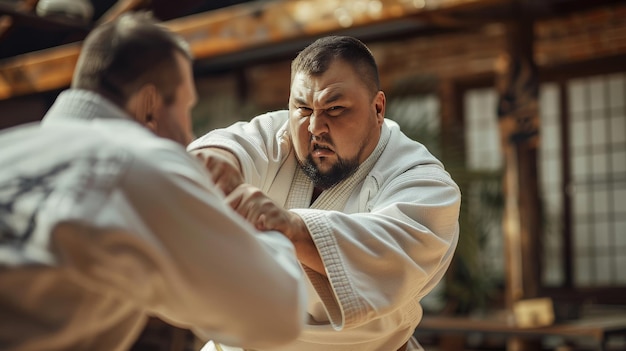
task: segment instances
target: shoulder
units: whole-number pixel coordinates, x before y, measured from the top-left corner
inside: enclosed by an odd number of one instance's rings
[[[264,145],[281,144],[283,137],[288,129],[288,122],[289,114],[287,110],[279,110],[258,115],[247,121],[240,121],[226,127],[212,130],[192,142],[186,149],[189,151],[206,147],[221,147],[232,151],[245,153],[259,144]]]
[[[167,178],[175,177],[188,179],[206,186],[210,178],[197,159],[190,155],[183,146],[173,141],[155,135],[143,127],[138,125],[132,126],[124,125],[123,121],[117,121],[118,126],[114,120],[113,125],[109,125],[102,134],[112,148],[129,155],[133,160],[131,166],[135,172],[148,178],[142,181],[155,178],[159,176]]]
[[[134,174],[140,174],[147,178],[139,181],[146,181],[160,174],[191,178],[199,182],[205,182],[204,178],[209,179],[204,170],[194,158],[186,152],[184,147],[172,141],[157,136],[134,121],[126,120],[107,120],[103,119],[85,123],[80,121],[54,124],[34,124],[11,129],[0,134],[0,145],[3,149],[12,150],[0,156],[0,164],[11,162],[22,165],[24,170],[31,169],[37,171],[46,167],[52,167],[56,164],[76,164],[80,161],[99,166],[98,173],[115,172],[120,176],[130,170],[135,170]],[[117,167],[106,169],[101,168],[115,163]]]
[[[377,165],[382,163],[384,168],[394,164],[397,165],[404,165],[405,169],[413,168],[418,166],[431,165],[442,167],[442,162],[430,152],[426,146],[417,141],[410,138],[401,130],[399,125],[394,121],[385,119],[385,127],[389,129],[390,136],[389,141],[382,154]]]
[[[370,173],[370,175],[376,178],[381,184],[391,182],[395,179],[402,179],[407,178],[418,179],[436,179],[456,186],[450,175],[446,170],[444,164],[435,156],[429,151],[427,147],[404,134],[396,123],[392,121],[386,121],[386,125],[389,129],[390,137],[385,149]]]
[[[250,120],[250,124],[256,125],[260,129],[264,129],[269,130],[276,131],[280,129],[285,125],[289,118],[289,110],[279,110],[265,113],[257,116]]]

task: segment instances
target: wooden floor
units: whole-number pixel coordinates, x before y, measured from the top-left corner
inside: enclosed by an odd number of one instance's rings
[[[503,325],[495,325],[489,322],[479,323],[473,320],[444,317],[428,318],[426,316],[416,331],[415,335],[426,351],[512,351],[516,348],[507,348],[508,339],[514,334],[520,336],[519,332]],[[600,321],[596,319],[572,323],[578,327],[590,325],[585,335],[579,331],[584,338],[577,338],[575,343],[570,342],[571,331],[572,325],[551,326],[536,330],[526,329],[522,335],[526,334],[539,337],[534,339],[535,346],[526,350],[539,351],[626,351],[626,314],[620,313],[614,319],[604,314]],[[157,319],[151,319],[147,327],[130,351],[196,351],[200,349],[199,345],[191,332],[171,326]],[[603,350],[598,347],[597,339],[599,336],[590,332],[599,330],[612,332]],[[550,330],[556,333],[564,333],[565,337],[550,334]]]
[[[561,342],[556,341],[543,345],[537,349],[532,351],[596,351],[597,347],[594,345],[567,345]],[[455,348],[456,351],[508,351],[505,342],[500,342],[496,343],[492,343],[488,345],[465,345]],[[626,351],[626,340],[625,340],[608,343],[606,350],[609,351]],[[422,345],[425,351],[446,351],[450,349],[446,347],[442,348],[436,344],[429,344],[423,343]]]
[[[134,346],[130,351],[198,351],[201,346],[189,331],[172,327],[158,320],[153,320]],[[507,341],[506,336],[498,335],[484,335],[480,333],[471,333],[461,336],[438,336],[420,333],[416,333],[416,336],[426,351],[512,351],[507,349]],[[543,339],[539,346],[529,349],[533,351],[598,351],[598,346],[593,343],[586,343],[579,341],[575,344],[567,343],[563,339],[555,337]],[[626,351],[626,336],[612,338],[607,344],[604,351]]]
[[[415,332],[415,336],[427,351],[511,351],[520,350],[543,351],[626,351],[626,308],[619,308],[615,306],[596,306],[588,308],[576,318],[563,320],[541,327],[519,327],[502,313],[487,314],[475,317],[425,315]],[[522,341],[527,347],[515,347],[514,341]]]

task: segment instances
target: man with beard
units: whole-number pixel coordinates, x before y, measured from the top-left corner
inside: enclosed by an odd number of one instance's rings
[[[319,39],[303,50],[292,63],[289,110],[268,113],[223,129],[213,131],[192,143],[188,150],[202,158],[216,183],[226,193],[229,204],[258,229],[275,229],[287,236],[295,246],[298,258],[306,274],[310,297],[308,308],[309,320],[298,340],[281,347],[263,349],[278,351],[341,351],[346,350],[375,351],[420,350],[419,343],[411,336],[422,316],[421,299],[436,286],[449,266],[458,240],[459,189],[439,161],[428,152],[424,146],[404,135],[393,121],[385,119],[386,98],[380,87],[376,62],[368,48],[354,37],[331,36]],[[209,341],[204,350],[239,350]]]

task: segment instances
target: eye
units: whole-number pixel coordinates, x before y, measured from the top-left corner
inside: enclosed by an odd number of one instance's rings
[[[336,117],[340,115],[345,109],[343,106],[335,106],[328,108],[326,111],[327,114],[332,117]]]
[[[313,110],[311,108],[303,106],[298,106],[297,109],[300,115],[303,116],[309,116],[311,115]]]

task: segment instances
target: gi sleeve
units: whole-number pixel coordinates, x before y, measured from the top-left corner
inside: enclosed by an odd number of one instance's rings
[[[287,343],[297,337],[305,320],[306,290],[292,244],[278,232],[259,233],[222,202],[221,194],[208,180],[208,176],[190,155],[178,150],[156,150],[142,159],[137,157],[115,185],[104,206],[95,213],[89,228],[79,228],[75,223],[57,226],[55,234],[58,255],[66,267],[74,271],[76,279],[105,294],[114,294],[125,300],[133,301],[148,313],[180,327],[193,329],[201,338],[210,338],[230,345],[251,348],[266,348]]]
[[[254,185],[266,192],[269,188],[290,149],[290,139],[286,137],[287,129],[288,111],[277,111],[255,117],[249,122],[238,122],[226,128],[213,130],[190,144],[187,150],[191,151],[207,147],[215,147],[225,149],[233,153],[239,159],[242,170],[242,174],[246,183]]]
[[[437,165],[415,167],[389,180],[371,202],[370,212],[348,214],[336,211],[327,211],[312,209],[294,209],[305,221],[326,268],[327,278],[311,270],[305,270],[324,304],[333,327],[338,330],[354,327],[375,319],[412,301],[419,300],[435,287],[449,266],[459,235],[458,219],[460,204],[460,193],[458,188],[443,169]]]

